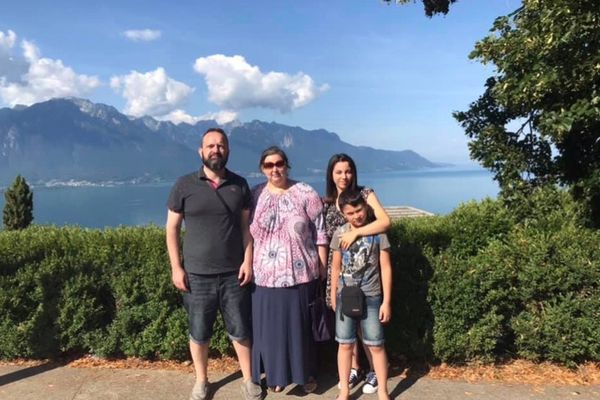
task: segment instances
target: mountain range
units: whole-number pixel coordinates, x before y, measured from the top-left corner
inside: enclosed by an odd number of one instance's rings
[[[111,181],[132,182],[170,180],[198,168],[200,162],[197,152],[201,135],[207,128],[219,125],[214,121],[200,121],[193,125],[182,123],[177,125],[147,117],[136,118],[122,114],[114,107],[78,98],[59,98],[31,105],[0,109],[0,186],[10,183],[18,173],[32,183],[76,181],[101,182]],[[229,135],[231,153],[227,168],[247,176],[259,173],[257,165],[261,151],[272,145],[279,145],[288,154],[294,175],[323,174],[331,154],[345,152],[354,158],[361,172],[370,172],[429,168],[439,166],[410,150],[399,151],[381,150],[363,146],[354,146],[341,140],[338,135],[323,129],[311,130],[255,120],[247,123],[234,122],[221,126]]]

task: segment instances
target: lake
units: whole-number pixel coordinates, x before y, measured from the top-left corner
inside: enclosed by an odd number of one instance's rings
[[[166,201],[173,182],[157,184],[102,186],[72,187],[34,187],[34,224],[78,225],[91,228],[108,226],[156,224],[162,226],[166,219]],[[359,184],[373,188],[384,206],[392,206],[407,205],[438,214],[447,214],[462,202],[497,196],[498,186],[488,171],[473,167],[467,168],[452,167],[417,171],[402,171],[368,174],[360,174]],[[295,178],[311,184],[320,194],[324,192],[324,179],[320,176]],[[263,181],[265,178],[248,178],[250,186]],[[0,197],[0,207],[4,208],[4,196]]]

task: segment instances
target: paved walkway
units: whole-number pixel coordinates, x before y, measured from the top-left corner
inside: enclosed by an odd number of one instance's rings
[[[77,368],[66,366],[48,364],[34,367],[27,367],[8,365],[0,366],[0,400],[135,400],[146,399],[169,400],[187,400],[194,379],[192,374],[186,372],[139,369],[126,369],[122,370],[91,368]],[[403,378],[399,376],[390,378],[389,387],[393,398],[405,400],[456,400],[460,399],[527,400],[535,399],[554,400],[576,399],[581,400],[600,399],[600,385],[592,386],[550,386],[538,387],[529,385],[488,383],[470,383],[459,381],[436,380],[425,377]],[[307,400],[324,398],[333,400],[337,393],[335,373],[332,372],[321,378],[318,392],[308,395],[304,394],[300,388],[290,386],[281,394],[268,393],[266,398],[275,400],[300,398]],[[239,373],[225,375],[211,375],[212,386],[215,400],[241,399],[240,391],[241,377]],[[376,395],[363,395],[359,386],[353,393],[352,399],[376,400]]]

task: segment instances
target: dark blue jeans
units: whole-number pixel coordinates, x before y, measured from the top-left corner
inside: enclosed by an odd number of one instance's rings
[[[183,294],[184,306],[188,315],[190,339],[199,344],[208,343],[213,333],[213,326],[217,316],[217,311],[221,311],[227,332],[231,340],[242,341],[251,337],[251,309],[250,284],[240,287],[236,272],[211,275],[204,275],[188,273],[188,283],[190,291]]]

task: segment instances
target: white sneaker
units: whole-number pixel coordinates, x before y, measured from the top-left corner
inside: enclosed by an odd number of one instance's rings
[[[351,389],[357,385],[360,380],[358,370],[351,368],[348,384],[350,390]],[[341,383],[339,381],[338,383],[338,389],[342,388],[341,387]]]
[[[377,392],[378,387],[378,383],[377,378],[374,372],[370,371],[367,375],[365,381],[366,381],[362,388],[362,392],[365,394],[373,394]]]

